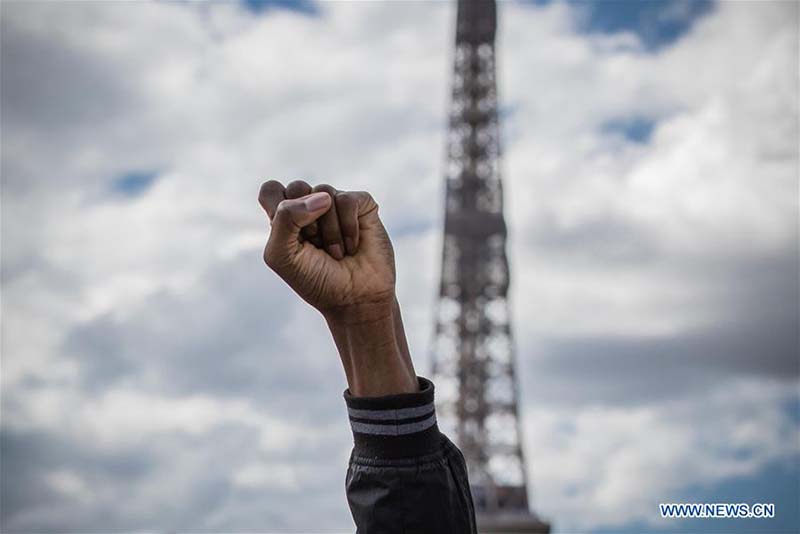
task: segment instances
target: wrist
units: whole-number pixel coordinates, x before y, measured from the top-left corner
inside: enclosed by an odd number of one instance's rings
[[[328,310],[323,313],[339,352],[346,375],[351,395],[358,397],[373,397],[416,392],[420,387],[409,355],[398,304],[393,297],[390,302],[374,302]]]
[[[361,327],[374,323],[378,323],[384,320],[392,318],[394,313],[394,305],[393,307],[394,296],[392,295],[387,297],[383,297],[366,302],[330,307],[320,311],[322,314],[329,326],[338,328]]]

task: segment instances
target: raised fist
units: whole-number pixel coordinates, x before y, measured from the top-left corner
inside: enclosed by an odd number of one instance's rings
[[[378,214],[378,206],[370,194],[356,191],[338,191],[329,185],[319,185],[313,188],[303,181],[293,181],[285,187],[279,182],[272,180],[261,185],[259,201],[271,221],[271,231],[264,253],[264,261],[301,297],[325,315],[352,315],[355,320],[361,315],[373,316],[384,311],[390,313],[395,297],[395,267],[392,245]]]

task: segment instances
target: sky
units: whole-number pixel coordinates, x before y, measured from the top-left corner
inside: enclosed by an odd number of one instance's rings
[[[396,248],[399,297],[417,370],[427,374],[441,248],[445,130],[449,98],[455,9],[449,2],[244,2],[3,2],[0,6],[0,124],[2,128],[2,371],[0,531],[7,532],[123,531],[352,532],[344,495],[344,474],[352,442],[343,401],[344,377],[324,321],[263,265],[261,257],[269,226],[256,200],[261,181],[299,179],[373,193]],[[531,501],[557,532],[794,532],[800,528],[800,408],[798,356],[798,4],[791,2],[536,2],[500,3],[497,49],[512,308]],[[665,520],[657,512],[661,502],[774,502],[778,516],[771,520]]]

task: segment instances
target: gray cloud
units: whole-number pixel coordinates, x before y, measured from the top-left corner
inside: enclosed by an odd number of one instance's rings
[[[154,470],[168,468],[152,449],[133,447],[126,450],[112,451],[88,443],[69,440],[55,433],[44,431],[21,431],[5,428],[0,439],[4,470],[2,485],[2,522],[10,531],[29,530],[35,523],[40,529],[54,532],[63,531],[66,524],[73,530],[98,531],[97,520],[102,520],[108,528],[115,530],[125,528],[117,515],[97,509],[87,509],[79,495],[66,495],[55,488],[48,479],[53,473],[67,471],[80,473],[87,485],[102,493],[112,489],[120,493],[120,480],[131,490]]]
[[[57,432],[4,429],[1,439],[4,468],[2,488],[4,531],[62,532],[66,529],[73,531],[98,532],[142,530],[249,531],[264,529],[320,529],[318,525],[346,525],[349,521],[346,509],[341,506],[343,496],[330,493],[331,486],[342,486],[343,474],[341,465],[329,462],[332,449],[342,450],[343,440],[318,444],[308,440],[298,447],[267,456],[260,455],[254,445],[260,438],[252,430],[235,424],[226,424],[199,435],[182,432],[163,432],[142,442],[135,440],[113,446],[92,443],[83,438],[68,438]],[[247,464],[264,465],[268,476],[264,485],[244,486],[237,483],[235,474]],[[304,473],[298,483],[280,483],[278,487],[270,487],[292,468]],[[304,513],[298,502],[315,512],[311,515]],[[272,471],[278,464],[284,471]]]
[[[341,381],[330,384],[330,376],[337,376],[339,365],[332,342],[319,333],[324,332],[323,320],[304,303],[297,301],[281,281],[266,269],[258,254],[248,252],[212,266],[202,279],[199,290],[181,294],[160,292],[145,299],[122,317],[113,313],[105,314],[77,326],[65,338],[63,353],[78,362],[84,385],[89,391],[100,392],[112,390],[125,382],[132,382],[154,391],[183,395],[202,393],[225,397],[248,398],[281,412],[301,404],[304,410],[296,416],[310,422],[342,415],[339,399]],[[292,329],[293,317],[299,317],[308,332],[313,332],[312,350],[302,348],[308,340]],[[319,386],[327,382],[323,396]]]
[[[524,382],[531,385],[530,397],[536,402],[571,402],[624,404],[649,403],[682,397],[739,376],[764,376],[770,380],[795,381],[798,375],[797,321],[795,317],[780,318],[780,323],[763,324],[739,323],[719,325],[674,337],[606,337],[555,339],[542,340],[539,352],[521,356],[532,360],[523,366],[528,370]]]
[[[97,51],[71,46],[50,36],[26,31],[13,23],[14,17],[4,17],[2,28],[3,91],[2,100],[4,127],[25,131],[45,130],[57,135],[74,132],[76,126],[89,125],[104,125],[118,118],[121,110],[133,111],[137,104],[137,96],[121,71],[109,69],[109,63],[96,55]],[[5,9],[13,10],[18,8],[10,6]]]

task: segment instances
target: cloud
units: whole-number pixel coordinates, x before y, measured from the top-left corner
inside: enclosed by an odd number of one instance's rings
[[[254,199],[261,180],[304,178],[373,192],[396,245],[400,299],[417,370],[427,373],[441,243],[443,155],[454,11],[446,4],[321,3],[313,17],[296,10],[268,9],[256,14],[235,3],[11,4],[2,5],[2,345],[3,461],[3,528],[10,530],[310,530],[351,528],[341,485],[350,441],[340,396],[345,383],[323,321],[263,266],[260,256],[268,227]],[[703,13],[650,13],[678,24],[654,46],[641,26],[585,28],[575,24],[581,7],[560,2],[539,6],[502,4],[498,74],[504,111],[504,174],[513,286],[512,303],[535,507],[562,529],[654,524],[653,501],[685,495],[688,487],[723,487],[731,477],[755,475],[797,453],[797,422],[785,407],[795,401],[798,374],[797,5],[789,3],[718,4]]]
[[[565,532],[614,527],[641,521],[644,528],[666,528],[670,523],[657,517],[658,502],[691,502],[687,497],[695,487],[712,486],[716,482],[757,473],[777,458],[787,460],[796,456],[799,436],[796,423],[784,412],[764,409],[765,404],[796,396],[794,388],[772,382],[738,381],[710,389],[702,395],[634,408],[589,406],[555,408],[549,405],[527,408],[526,435],[535,454],[529,462],[529,471],[536,482],[538,502],[558,522],[558,528]],[[758,502],[762,495],[750,494],[747,502]],[[735,399],[729,394],[732,388],[737,392]]]

